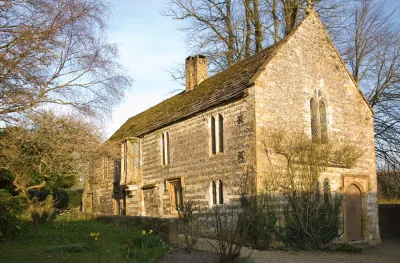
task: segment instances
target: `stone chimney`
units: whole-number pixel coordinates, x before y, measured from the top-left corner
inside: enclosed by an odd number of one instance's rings
[[[186,88],[186,92],[193,90],[195,87],[208,77],[208,72],[207,59],[205,56],[201,55],[197,55],[195,56],[189,56],[185,61],[185,66]]]

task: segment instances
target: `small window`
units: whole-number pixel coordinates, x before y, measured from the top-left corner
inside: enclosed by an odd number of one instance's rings
[[[311,127],[312,141],[315,142],[319,141],[318,122],[317,118],[318,120],[317,104],[315,100],[313,99],[311,99],[310,103],[311,121]]]
[[[321,131],[321,142],[323,143],[327,143],[328,141],[327,124],[327,120],[325,103],[322,99],[319,104],[320,123]]]
[[[224,120],[221,114],[218,115],[219,131],[219,152],[223,152],[224,150],[224,145],[223,136],[224,132],[223,125],[223,120]]]
[[[211,205],[221,205],[224,203],[223,192],[223,183],[221,179],[219,180],[211,181]]]
[[[311,137],[313,142],[320,143],[327,143],[328,141],[328,135],[327,114],[326,105],[324,101],[321,97],[322,96],[320,91],[318,91],[318,95],[319,97],[318,99],[312,98],[310,101],[310,106],[311,128]]]
[[[213,200],[212,204],[215,205],[217,204],[217,193],[216,182],[214,181],[212,181],[212,200]]]
[[[216,154],[216,129],[215,124],[216,122],[214,117],[212,115],[211,120],[211,136],[212,150],[212,154]]]
[[[167,132],[166,132],[162,134],[161,146],[162,150],[161,152],[162,156],[162,164],[165,165],[169,164],[170,162],[169,145],[169,141],[170,141],[169,137],[169,133]]]
[[[323,184],[324,195],[324,199],[325,203],[328,203],[329,202],[330,192],[330,187],[329,180],[326,178],[325,177]]]
[[[223,184],[221,179],[217,182],[219,182],[219,201],[218,199],[219,203],[218,201],[219,204],[223,204]]]
[[[121,160],[119,159],[115,159],[114,162],[114,183],[118,183],[120,182],[121,170]]]
[[[211,116],[211,154],[213,155],[217,153],[222,153],[224,150],[224,119],[222,115],[218,113],[217,117]]]

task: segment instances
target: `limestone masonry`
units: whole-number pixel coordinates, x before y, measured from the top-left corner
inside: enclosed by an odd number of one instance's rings
[[[177,217],[177,210],[184,200],[193,199],[208,207],[237,201],[244,183],[250,186],[250,191],[261,191],[263,178],[271,165],[259,140],[265,131],[277,129],[290,133],[302,131],[311,138],[318,137],[320,141],[336,139],[350,142],[360,148],[363,154],[352,168],[332,165],[321,176],[320,181],[328,180],[332,190],[345,194],[343,219],[344,227],[342,239],[346,241],[357,239],[364,240],[374,244],[380,242],[378,218],[376,163],[374,148],[373,112],[354,81],[316,14],[312,12],[286,39],[238,63],[224,71],[208,78],[206,58],[200,55],[186,58],[186,90],[159,104],[129,119],[108,141],[120,144],[120,157],[116,159],[104,159],[95,181],[86,185],[83,198],[85,211],[107,214],[138,215],[162,217]],[[361,232],[360,237],[352,238],[351,228],[355,225],[360,224]],[[357,208],[357,199],[346,199],[346,193],[359,194],[360,204]],[[357,209],[361,210],[359,219],[348,215]]]

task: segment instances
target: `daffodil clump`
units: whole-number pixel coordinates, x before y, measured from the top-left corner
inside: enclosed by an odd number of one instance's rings
[[[95,241],[97,241],[99,237],[100,233],[90,233],[90,237],[93,237]]]

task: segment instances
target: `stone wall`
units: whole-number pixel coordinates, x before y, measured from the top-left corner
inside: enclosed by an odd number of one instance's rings
[[[165,187],[165,180],[172,178],[182,178],[183,200],[196,199],[201,205],[209,207],[210,202],[210,186],[211,180],[222,179],[224,184],[224,200],[226,204],[238,198],[239,187],[246,176],[253,179],[253,173],[247,168],[253,164],[251,156],[255,141],[253,134],[254,114],[251,95],[244,99],[213,109],[181,122],[174,124],[156,132],[146,135],[141,139],[142,151],[142,163],[143,185],[153,184],[160,187],[159,196],[162,216],[171,215],[170,202],[170,194]],[[211,156],[211,147],[210,116],[216,114],[222,114],[224,121],[224,152]],[[162,166],[161,155],[161,132],[168,132],[170,140],[170,164]],[[150,211],[145,207],[146,215],[153,215],[154,208]]]
[[[290,135],[303,132],[311,138],[311,125],[310,100],[319,90],[326,103],[327,107],[328,140],[357,147],[362,153],[361,157],[352,169],[347,169],[343,167],[331,167],[321,176],[321,180],[328,179],[333,191],[345,191],[348,185],[355,184],[360,188],[363,194],[363,232],[364,238],[373,242],[379,242],[377,195],[376,162],[374,148],[373,114],[339,57],[322,25],[315,16],[311,15],[294,34],[288,38],[255,81],[256,121],[256,129],[257,137],[263,136],[264,131],[282,130],[284,134]],[[269,160],[275,161],[274,156],[266,156],[262,143],[257,143],[257,161],[258,185],[260,189],[263,177],[270,168]]]

